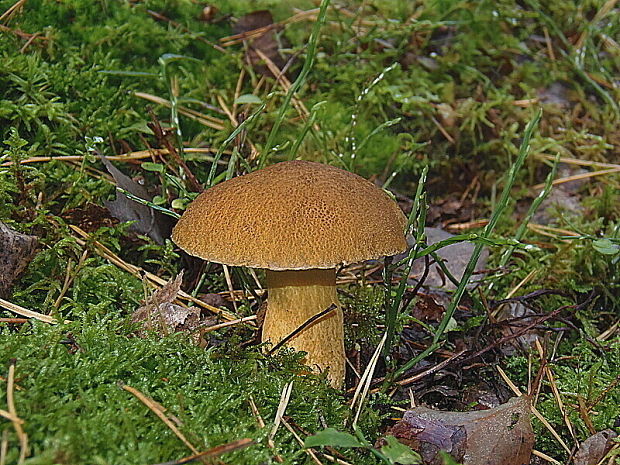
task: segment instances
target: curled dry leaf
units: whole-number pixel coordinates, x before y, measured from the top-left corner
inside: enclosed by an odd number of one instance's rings
[[[535,319],[533,310],[518,302],[509,302],[501,307],[497,317],[498,322],[507,320],[518,319],[509,325],[501,326],[502,336],[508,337],[533,323]],[[520,350],[527,352],[531,348],[535,347],[535,342],[542,337],[542,333],[534,328],[514,339],[511,339],[501,346],[501,350],[506,356],[514,355]]]
[[[34,256],[38,239],[36,236],[26,235],[18,232],[12,229],[0,222],[0,297],[6,295],[14,282],[23,271]]]
[[[187,332],[192,333],[192,339],[197,344],[201,343],[200,331],[196,331],[201,327],[208,325],[206,319],[201,318],[201,313],[199,309],[195,307],[183,307],[173,303],[180,289],[183,273],[180,273],[175,279],[168,282],[162,288],[157,290],[149,297],[144,305],[140,307],[133,313],[132,318],[133,322],[141,323],[145,330],[153,330],[162,335],[178,332]],[[141,332],[138,334],[142,335],[145,333]]]
[[[534,437],[530,420],[530,397],[522,396],[513,399],[493,409],[468,412],[454,412],[440,411],[419,407],[406,411],[402,420],[387,432],[392,435],[421,454],[425,465],[441,465],[443,461],[438,454],[441,449],[453,456],[455,460],[464,465],[529,465],[534,443]]]
[[[146,234],[159,244],[163,244],[165,239],[170,236],[172,225],[170,219],[164,215],[148,206],[137,202],[129,198],[121,191],[117,189],[117,196],[115,200],[103,202],[113,216],[123,222],[134,221],[130,228],[132,230],[142,234]],[[113,176],[118,188],[122,189],[132,194],[137,197],[148,201],[152,200],[152,197],[144,186],[139,184],[124,174],[119,170],[108,160],[104,157],[100,157],[109,173]]]
[[[284,67],[285,63],[279,51],[279,46],[273,27],[261,35],[253,38],[248,41],[249,46],[246,52],[246,58],[252,65],[258,73],[270,77],[274,76],[267,67],[263,65],[263,60],[256,51],[257,50],[261,52],[273,62],[280,70]],[[250,13],[241,17],[235,25],[233,29],[235,34],[240,34],[271,26],[273,22],[272,14],[267,10],[258,10]]]
[[[595,465],[599,463],[612,448],[614,440],[618,435],[614,431],[607,429],[608,430],[601,431],[588,438],[580,445],[579,449],[575,455],[573,463],[575,465]]]
[[[442,248],[437,251],[437,255],[444,260],[445,264],[452,275],[458,280],[462,279],[463,274],[475,247],[471,242],[458,242]],[[424,286],[431,288],[438,288],[446,290],[454,290],[456,287],[445,275],[438,264],[434,263],[430,265],[430,269],[424,280]],[[428,244],[431,245],[440,241],[450,239],[453,235],[439,228],[427,227],[425,230]],[[410,278],[411,284],[415,284],[425,275],[426,261],[423,257],[415,261],[411,271]],[[477,271],[482,270],[486,265],[489,255],[488,248],[484,247],[475,269]],[[475,274],[470,280],[470,287],[474,286],[477,281],[481,278]]]

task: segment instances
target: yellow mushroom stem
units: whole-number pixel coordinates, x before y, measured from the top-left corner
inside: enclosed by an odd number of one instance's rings
[[[288,341],[286,345],[308,353],[305,363],[314,369],[321,372],[329,369],[328,377],[332,385],[338,389],[344,382],[345,365],[343,315],[336,291],[336,269],[311,269],[309,270],[275,271],[266,270],[268,293],[267,310],[262,331],[262,340],[276,344],[300,327],[310,318],[334,305],[335,309]]]

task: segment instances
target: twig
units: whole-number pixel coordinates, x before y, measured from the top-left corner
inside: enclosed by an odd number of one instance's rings
[[[444,368],[449,364],[458,358],[466,352],[466,350],[462,350],[434,366],[420,373],[418,373],[408,378],[396,381],[396,385],[405,386],[414,382],[418,381],[423,378],[430,374],[434,373]],[[371,391],[373,392],[377,392],[380,390],[378,389]]]
[[[203,189],[201,185],[195,176],[189,168],[182,157],[179,154],[174,146],[170,141],[167,132],[163,130],[156,116],[150,108],[149,111],[152,121],[153,122],[147,124],[148,126],[153,132],[160,144],[165,146],[171,156],[181,168],[185,174],[193,191],[197,192],[201,192]]]
[[[496,347],[521,336],[540,324],[558,315],[563,311],[567,309],[575,309],[582,308],[585,304],[589,304],[591,299],[587,299],[589,300],[579,305],[568,305],[560,307],[541,317],[517,331],[501,338],[495,341],[484,348],[467,357],[463,362],[466,362],[474,359]]]
[[[168,150],[164,148],[153,149],[130,152],[118,155],[110,156],[106,156],[106,160],[117,161],[130,161],[150,158],[154,155],[162,156],[170,154]],[[80,162],[84,159],[84,155],[71,155],[67,156],[45,156],[25,158],[19,161],[20,164],[27,164],[31,163],[55,161],[72,162]],[[209,148],[184,148],[184,153],[215,153],[215,151]],[[14,161],[7,161],[0,164],[1,167],[14,165]],[[220,161],[219,164],[226,166],[228,164],[224,161]],[[213,157],[204,157],[208,160],[213,161]]]
[[[620,164],[603,163],[594,161],[578,159],[574,158],[566,157],[559,157],[558,161],[562,163],[571,164],[582,166],[590,166],[602,168],[620,168]],[[537,154],[536,157],[537,158],[543,159],[551,161],[555,160],[555,156],[543,154]]]
[[[533,450],[532,453],[534,455],[555,465],[563,465],[562,463],[544,453],[537,450]]]
[[[201,329],[201,333],[206,333],[243,323],[250,321],[254,321],[257,319],[257,315],[250,315],[252,316],[245,317],[230,321],[210,326],[204,327]]]
[[[587,179],[587,178],[609,174],[618,173],[620,172],[620,167],[613,168],[586,173],[583,173],[562,178],[557,179],[552,182],[553,186],[577,180]],[[544,188],[544,183],[533,186],[533,189],[536,190]]]
[[[544,364],[543,372],[550,384],[552,392],[562,416],[572,438],[578,443],[575,435],[573,426],[567,413],[554,377],[548,362]],[[538,338],[535,341],[535,345],[540,357],[541,361],[546,361],[545,352]]]
[[[158,20],[163,21],[168,23],[174,27],[184,31],[185,32],[191,34],[193,39],[201,41],[209,45],[215,49],[227,55],[228,51],[217,44],[210,41],[206,39],[199,34],[193,32],[179,23],[174,21],[162,14],[149,9],[147,12],[150,16]]]
[[[248,401],[249,401],[252,412],[256,418],[260,428],[265,428],[265,423],[256,405],[252,396],[250,394]],[[284,461],[280,455],[275,451],[275,444],[273,440],[269,436],[267,439],[267,445],[270,449],[274,450],[274,459],[279,463],[283,463]]]
[[[288,405],[292,391],[293,383],[294,382],[290,382],[283,388],[279,404],[274,421],[274,425],[268,437],[271,441],[275,437],[285,411]]]
[[[536,408],[533,404],[530,408],[532,412],[543,424],[551,433],[565,450],[570,454],[572,453],[570,449],[555,430]],[[507,375],[501,367],[497,366],[496,368],[502,378],[508,385],[515,394],[519,396],[523,395],[519,388],[509,379]]]
[[[6,465],[6,458],[8,451],[8,429],[4,429],[2,435],[2,437],[0,445],[0,465]]]
[[[242,439],[236,440],[222,445],[216,446],[203,452],[174,461],[172,461],[156,464],[157,465],[182,465],[201,459],[219,456],[220,455],[237,450],[244,449],[256,443],[252,438],[244,438]]]
[[[32,318],[50,324],[58,324],[59,322],[53,317],[29,310],[16,304],[14,304],[1,298],[0,299],[0,307],[4,308],[8,310],[28,318]],[[71,320],[64,320],[64,324],[71,323]]]
[[[7,394],[6,394],[8,410],[9,414],[13,417],[11,420],[20,443],[20,452],[18,460],[18,464],[23,464],[28,453],[28,437],[22,427],[23,422],[18,421],[19,418],[16,411],[14,397],[15,364],[14,362],[10,364],[7,382]]]
[[[164,422],[183,443],[195,454],[199,455],[200,453],[185,437],[179,429],[174,424],[163,412],[160,406],[153,401],[153,400],[146,396],[136,389],[130,386],[121,383],[121,388],[135,396]]]
[[[304,442],[294,430],[290,424],[283,418],[281,420],[282,423],[295,438],[299,444],[303,447],[304,446]],[[302,449],[308,454],[317,465],[323,465],[316,455],[313,449],[309,448]]]
[[[68,225],[72,230],[80,236],[89,240],[89,243],[93,245],[98,254],[117,266],[133,275],[140,280],[146,278],[148,283],[155,287],[162,287],[168,282],[158,276],[146,271],[139,267],[128,263],[123,260],[98,241],[92,239],[90,235],[77,226],[73,225]],[[206,309],[219,316],[230,321],[238,319],[237,316],[227,311],[214,307],[199,299],[190,295],[183,291],[180,291],[177,298],[189,301],[201,307]],[[87,245],[86,241],[79,238],[75,238],[76,242],[83,247]]]
[[[180,105],[178,108],[179,113],[204,125],[213,129],[220,130],[225,129],[225,121],[196,111]],[[134,92],[134,96],[153,102],[168,108],[172,108],[172,103],[168,100],[154,95],[142,92]]]
[[[0,417],[2,417],[12,422],[16,422],[23,425],[24,421],[23,420],[15,416],[11,413],[8,411],[1,409],[0,410]]]
[[[0,323],[4,323],[21,324],[28,322],[28,319],[24,318],[0,318]]]
[[[308,319],[293,331],[284,338],[274,345],[272,349],[267,352],[267,355],[271,355],[284,345],[294,338],[298,336],[301,332],[313,326],[321,321],[325,318],[327,318],[330,313],[337,309],[337,305],[333,304],[328,308],[313,316]]]
[[[27,0],[18,0],[18,1],[5,11],[0,17],[0,22],[8,23],[19,9],[23,7]]]
[[[353,429],[355,430],[366,395],[367,396],[372,380],[372,376],[374,372],[382,350],[387,338],[387,331],[386,331],[374,352],[361,378],[352,400],[351,405],[351,409],[354,410],[357,402],[357,408],[352,425]]]
[[[287,24],[301,21],[307,19],[313,19],[319,11],[319,8],[303,11],[302,11],[282,21],[273,23],[259,28],[225,37],[219,39],[220,43],[225,47],[237,44],[245,40],[259,37],[273,29]]]

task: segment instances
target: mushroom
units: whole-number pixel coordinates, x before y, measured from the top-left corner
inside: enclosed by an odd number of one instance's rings
[[[173,230],[172,239],[188,253],[217,263],[265,269],[268,292],[267,309],[262,330],[262,341],[277,344],[314,316],[331,307],[331,311],[300,331],[287,341],[288,346],[307,353],[306,363],[321,371],[329,368],[328,378],[333,386],[340,387],[344,381],[345,366],[343,316],[336,290],[336,267],[341,264],[348,264],[402,252],[407,246],[404,233],[406,218],[396,203],[381,189],[358,175],[324,164],[306,161],[287,161],[223,182],[201,193],[188,207]]]

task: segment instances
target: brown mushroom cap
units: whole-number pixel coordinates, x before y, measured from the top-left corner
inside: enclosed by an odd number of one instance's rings
[[[281,270],[297,270],[315,268],[333,268],[342,263],[348,264],[398,253],[406,249],[404,230],[406,219],[399,207],[384,191],[360,176],[328,165],[305,161],[290,161],[276,164],[264,169],[223,182],[203,192],[191,203],[174,228],[172,238],[182,248],[189,253],[207,260],[228,265]]]

